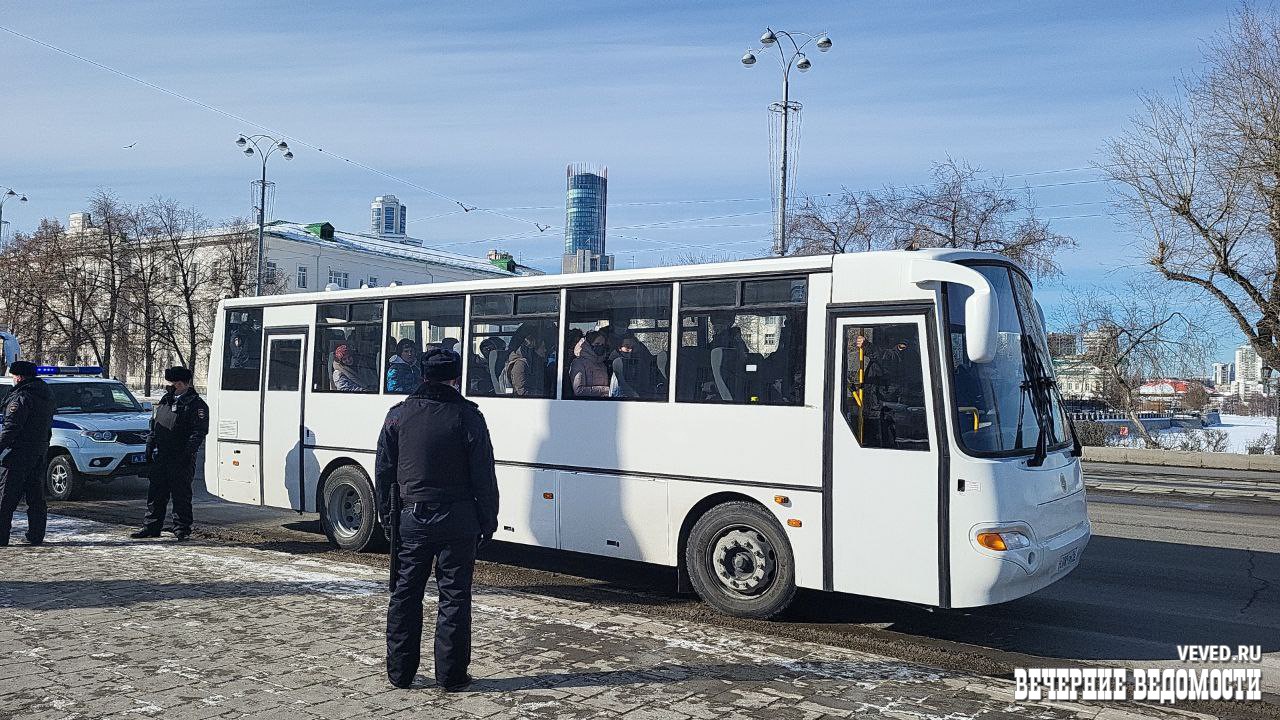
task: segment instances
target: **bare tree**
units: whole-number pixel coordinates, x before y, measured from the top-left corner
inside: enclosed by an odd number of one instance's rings
[[[166,284],[170,289],[163,296],[158,315],[157,332],[166,345],[172,349],[181,364],[195,371],[202,347],[209,347],[211,325],[208,321],[212,304],[217,302],[212,287],[215,277],[210,263],[201,261],[196,236],[206,229],[204,219],[194,208],[184,207],[174,199],[156,198],[146,206],[147,221],[153,229],[153,236],[159,248]]]
[[[888,237],[886,222],[888,214],[884,202],[873,194],[865,192],[860,193],[844,188],[839,196],[829,200],[806,197],[797,212],[789,217],[786,239],[787,245],[778,255],[808,255],[866,251],[887,247]]]
[[[1203,367],[1210,344],[1199,324],[1177,310],[1169,294],[1153,284],[1136,280],[1120,288],[1098,288],[1082,290],[1069,299],[1065,320],[1070,329],[1084,337],[1085,360],[1101,371],[1103,376],[1103,396],[1113,406],[1126,414],[1136,427],[1144,443],[1149,447],[1159,446],[1140,419],[1141,399],[1139,388],[1148,379],[1188,374]]]
[[[1057,254],[1076,245],[1074,239],[1051,230],[1047,221],[1038,217],[1029,196],[1020,195],[1008,188],[1000,178],[983,179],[981,171],[965,163],[949,160],[934,166],[932,182],[922,186],[888,187],[878,193],[845,191],[833,201],[823,203],[809,197],[789,222],[791,237],[785,255],[862,251],[877,249],[939,247],[989,251],[1003,254],[1017,261],[1038,277],[1058,274]]]
[[[257,230],[247,219],[237,218],[227,222],[228,231],[218,242],[215,254],[216,283],[220,289],[222,295],[233,297],[252,296],[254,289],[254,277],[257,270]],[[289,275],[278,270],[273,271],[264,266],[260,294],[272,295],[284,292],[289,288]]]
[[[1268,366],[1280,368],[1280,155],[1280,22],[1273,13],[1260,13],[1245,6],[1233,18],[1225,30],[1206,43],[1206,66],[1202,72],[1186,77],[1172,96],[1147,95],[1128,130],[1107,145],[1104,168],[1118,184],[1117,203],[1141,232],[1148,261],[1165,279],[1195,287],[1219,303]]]
[[[41,243],[36,237],[22,233],[16,233],[0,254],[0,302],[3,306],[3,324],[18,336],[23,358],[43,361],[50,334],[48,307],[49,284],[42,280],[45,265]]]
[[[98,284],[94,291],[96,301],[88,304],[87,309],[96,330],[93,336],[101,339],[100,346],[95,345],[99,363],[105,373],[111,373],[114,347],[121,344],[121,315],[129,272],[129,230],[134,229],[133,210],[108,190],[100,188],[89,201],[89,214],[97,220],[92,234],[79,240],[81,253],[80,262],[92,268],[87,277]]]

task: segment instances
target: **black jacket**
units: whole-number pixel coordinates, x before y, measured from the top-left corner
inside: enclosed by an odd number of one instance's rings
[[[202,446],[209,429],[209,407],[192,387],[180,396],[175,396],[172,390],[166,392],[154,409],[150,424],[150,433],[147,444],[147,455],[150,459],[154,455],[157,461],[190,461]]]
[[[0,411],[3,415],[3,425],[0,429],[0,451],[11,450],[2,464],[9,467],[9,459],[42,457],[47,451],[51,435],[51,426],[55,403],[48,385],[40,378],[30,378],[18,383],[7,397]]]
[[[424,383],[413,394],[389,410],[379,437],[375,466],[375,483],[377,490],[379,514],[385,525],[389,524],[391,492],[398,491],[403,503],[441,503],[474,501],[481,532],[490,535],[497,529],[498,495],[491,438],[483,416],[475,404],[465,399],[452,386],[436,383]]]

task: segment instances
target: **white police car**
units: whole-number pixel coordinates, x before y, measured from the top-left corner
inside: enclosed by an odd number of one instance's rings
[[[46,472],[46,494],[50,499],[70,499],[84,482],[106,480],[121,476],[147,474],[145,447],[149,435],[150,403],[140,403],[120,381],[101,377],[101,368],[91,366],[71,367],[37,366],[37,373],[49,386],[56,406]],[[0,377],[0,404],[7,397],[14,384],[12,376]]]

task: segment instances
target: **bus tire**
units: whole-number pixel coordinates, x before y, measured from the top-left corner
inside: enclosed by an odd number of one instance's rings
[[[46,498],[59,501],[64,501],[73,499],[81,487],[82,480],[70,456],[64,453],[60,452],[49,457],[46,467],[44,487]]]
[[[772,618],[783,612],[791,603],[796,592],[794,559],[788,539],[774,516],[758,504],[744,501],[730,501],[711,508],[694,524],[687,540],[684,561],[692,587],[702,599],[717,610],[732,616],[760,619]]]
[[[341,549],[357,552],[378,550],[385,544],[382,530],[378,517],[376,499],[372,485],[364,472],[354,465],[347,465],[335,469],[326,479],[320,498],[321,502],[319,510],[321,527],[329,541]]]

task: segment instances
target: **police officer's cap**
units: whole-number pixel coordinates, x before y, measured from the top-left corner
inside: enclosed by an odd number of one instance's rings
[[[450,350],[437,348],[427,352],[422,361],[423,376],[426,381],[440,382],[449,381],[461,377],[462,371],[462,361],[460,355]]]
[[[190,369],[179,366],[166,369],[164,373],[164,379],[169,382],[179,382],[190,383],[193,377],[193,373]]]
[[[36,374],[36,365],[32,362],[21,360],[17,360],[10,364],[9,369],[11,374],[24,377],[34,377]]]

